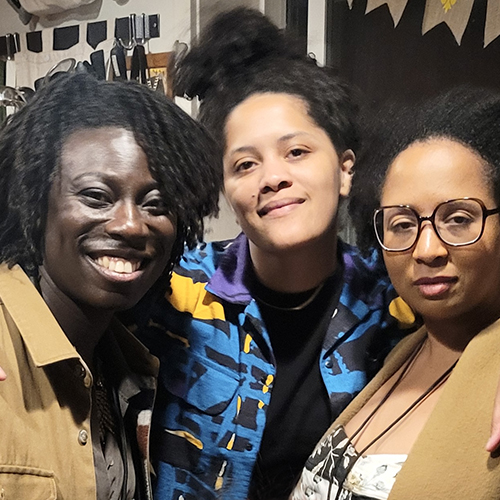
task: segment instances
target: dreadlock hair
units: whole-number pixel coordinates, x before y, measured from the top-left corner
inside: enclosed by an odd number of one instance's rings
[[[177,64],[174,85],[178,94],[191,98],[197,97],[201,100],[199,119],[214,136],[220,145],[225,146],[224,130],[227,119],[233,108],[253,94],[266,93],[282,93],[294,96],[303,101],[309,115],[318,126],[325,130],[339,154],[348,149],[357,150],[359,138],[356,122],[359,107],[350,88],[339,80],[329,68],[319,67],[314,59],[302,53],[298,48],[297,40],[285,34],[259,11],[240,7],[220,14],[208,25],[191,51]]]
[[[169,274],[181,255],[185,244],[191,247],[203,236],[203,217],[217,214],[222,172],[220,151],[200,125],[164,96],[134,82],[102,82],[87,74],[62,75],[39,92],[31,102],[13,116],[0,132],[0,252],[0,261],[10,265],[19,264],[36,283],[39,277],[38,269],[43,260],[44,238],[49,192],[53,181],[59,170],[61,151],[66,140],[74,131],[107,127],[120,127],[132,132],[136,141],[146,154],[151,175],[157,182],[168,209],[177,218],[177,235],[169,265],[165,272]]]
[[[492,90],[467,86],[461,86],[450,90],[424,103],[409,107],[396,108],[393,104],[389,106],[370,124],[371,136],[357,162],[350,195],[349,212],[355,227],[358,247],[366,254],[378,247],[372,223],[374,209],[379,208],[381,196],[387,173],[397,156],[413,144],[441,138],[458,142],[483,159],[486,178],[490,185],[496,201],[500,205],[500,93]],[[427,180],[432,183],[432,178]]]

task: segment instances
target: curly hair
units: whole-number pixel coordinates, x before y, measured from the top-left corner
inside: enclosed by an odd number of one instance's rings
[[[365,254],[378,247],[372,223],[373,211],[380,206],[381,194],[388,170],[398,155],[414,143],[441,138],[449,139],[463,145],[484,159],[486,180],[490,183],[496,202],[500,205],[500,93],[487,89],[462,86],[450,90],[418,106],[397,109],[392,105],[370,124],[371,136],[357,162],[349,202],[349,212],[355,227],[358,245]]]
[[[73,132],[83,129],[97,129],[103,127],[120,127],[132,132],[136,141],[145,152],[152,177],[157,181],[168,208],[177,218],[177,237],[166,273],[170,273],[173,266],[180,258],[185,244],[191,247],[203,236],[203,218],[218,213],[218,197],[222,180],[221,151],[202,127],[168,99],[136,83],[102,82],[87,74],[63,75],[37,94],[31,102],[12,117],[0,132],[0,263],[19,264],[32,279],[39,281],[38,269],[43,259],[44,236],[49,192],[60,165],[60,156],[64,142]]]
[[[326,131],[338,153],[347,149],[358,150],[359,136],[356,120],[359,108],[353,90],[336,77],[331,69],[318,66],[317,61],[299,51],[297,40],[286,35],[261,13],[255,10],[246,8],[236,8],[219,15],[208,25],[189,53],[178,63],[175,78],[176,92],[189,98],[199,97],[201,101],[199,119],[215,137],[219,144],[225,146],[224,129],[227,118],[233,108],[252,95],[258,93],[283,93],[295,96],[304,102],[309,115],[317,125]]]

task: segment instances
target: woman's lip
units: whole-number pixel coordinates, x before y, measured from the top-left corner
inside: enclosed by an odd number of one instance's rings
[[[436,276],[434,277],[423,277],[416,280],[415,280],[414,284],[417,285],[430,285],[440,283],[446,283],[458,281],[456,277],[446,276]]]
[[[414,284],[419,290],[422,295],[427,298],[438,298],[447,293],[456,282],[458,278],[448,277],[435,277],[431,278],[421,278],[415,281]]]
[[[287,209],[293,206],[302,204],[306,200],[299,198],[288,198],[280,200],[272,201],[266,204],[265,206],[258,210],[258,215],[262,217],[269,214],[269,213],[274,212],[281,209]]]

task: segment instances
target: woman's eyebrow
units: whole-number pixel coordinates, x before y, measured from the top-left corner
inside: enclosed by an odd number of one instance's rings
[[[254,146],[246,145],[248,146],[242,146],[235,148],[229,152],[229,155],[233,155],[239,153],[246,153],[257,154],[258,149]]]
[[[304,136],[312,137],[312,134],[304,131],[298,131],[287,134],[283,136],[278,139],[278,143],[283,143],[288,141],[297,137]],[[256,147],[248,145],[242,146],[232,149],[229,153],[229,155],[240,153],[247,153],[256,154],[258,151]]]
[[[306,136],[312,137],[311,136],[313,135],[309,133],[304,131],[296,131],[298,132],[293,132],[285,135],[279,138],[277,142],[283,143],[281,142],[286,142],[297,137]]]

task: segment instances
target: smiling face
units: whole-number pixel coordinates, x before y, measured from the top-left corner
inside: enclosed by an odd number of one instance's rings
[[[336,240],[336,224],[339,195],[347,196],[350,186],[350,170],[354,162],[354,154],[349,151],[343,154],[341,160],[326,132],[315,124],[307,113],[305,104],[298,98],[289,94],[255,94],[241,103],[231,112],[226,123],[226,149],[224,157],[224,181],[226,198],[235,211],[240,225],[250,241],[251,252],[272,253],[294,250],[309,245],[316,245]]]
[[[499,214],[486,218],[484,232],[480,240],[468,246],[454,247],[445,244],[438,238],[429,221],[424,222],[417,243],[410,249],[403,252],[384,252],[384,259],[393,284],[404,300],[426,320],[462,320],[468,324],[473,321],[493,322],[500,314],[500,233]],[[477,198],[483,201],[487,209],[497,208],[491,186],[488,182],[485,162],[476,154],[461,144],[448,139],[431,139],[424,142],[414,143],[396,157],[389,169],[381,195],[381,206],[405,204],[412,207],[422,216],[430,216],[438,204],[451,199],[467,197]]]
[[[163,271],[168,262],[176,234],[175,224],[167,213],[156,182],[149,173],[147,158],[131,132],[120,128],[109,127],[98,129],[83,129],[70,135],[63,145],[59,171],[52,184],[45,230],[44,269],[59,290],[82,308],[92,308],[100,310],[120,310],[133,306],[153,284]]]

